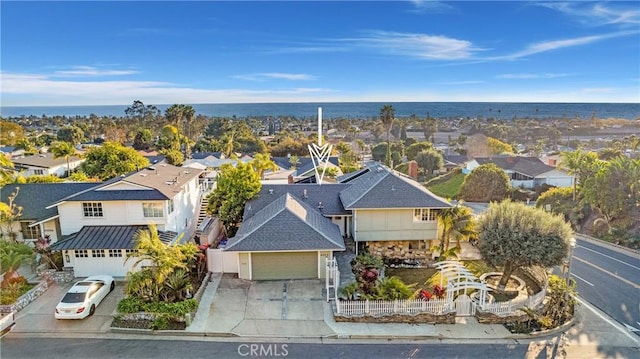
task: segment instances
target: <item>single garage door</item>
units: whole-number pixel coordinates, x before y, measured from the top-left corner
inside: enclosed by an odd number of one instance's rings
[[[317,270],[318,266],[317,261],[318,256],[317,252],[282,252],[280,253],[251,253],[252,262],[253,280],[268,280],[291,279],[299,279],[318,278]]]

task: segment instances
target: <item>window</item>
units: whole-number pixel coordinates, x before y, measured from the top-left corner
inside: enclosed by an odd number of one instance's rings
[[[78,258],[87,258],[88,256],[88,251],[86,250],[75,250],[75,257]]]
[[[82,203],[83,213],[84,217],[103,217],[103,214],[102,203],[96,202],[91,202],[87,203]]]
[[[416,222],[427,222],[436,221],[437,219],[437,212],[438,211],[425,208],[420,208],[422,209],[414,209],[414,216],[413,221]]]
[[[44,175],[44,170],[42,169],[34,169],[34,174],[37,175]]]
[[[163,217],[163,211],[162,204],[160,203],[142,203],[143,209],[143,213],[144,217],[151,218],[159,218]]]
[[[412,250],[423,250],[427,249],[427,246],[426,241],[420,240],[412,240],[414,241],[409,241],[409,249]]]
[[[174,210],[174,200],[172,199],[170,199],[168,203],[168,212],[169,214],[173,212]]]
[[[29,227],[30,222],[20,222],[21,226],[21,230],[23,235],[23,239],[27,240],[28,239],[37,239],[41,237],[40,226],[38,225],[31,227]]]
[[[105,257],[105,251],[103,250],[93,250],[92,253],[92,257],[96,258],[100,258]]]
[[[127,256],[134,255],[136,251],[135,249],[127,249],[126,248],[125,253]]]
[[[122,251],[119,249],[110,249],[108,250],[109,254],[109,257],[122,257]]]

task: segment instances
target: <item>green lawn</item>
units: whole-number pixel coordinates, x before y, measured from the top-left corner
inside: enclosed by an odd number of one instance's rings
[[[448,180],[444,182],[435,184],[431,186],[427,186],[428,189],[435,194],[444,198],[449,198],[453,199],[457,197],[461,189],[462,185],[464,181],[465,175],[461,173],[457,173]]]
[[[385,277],[398,276],[404,283],[409,284],[416,284],[415,290],[426,285],[425,283],[438,271],[434,268],[385,268]],[[429,284],[426,286],[431,286]]]

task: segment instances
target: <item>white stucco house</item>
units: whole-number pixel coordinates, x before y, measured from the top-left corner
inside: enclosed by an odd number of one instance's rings
[[[569,187],[573,186],[575,177],[556,167],[545,164],[543,161],[536,157],[512,156],[498,156],[494,157],[478,157],[465,162],[465,167],[462,173],[468,173],[477,167],[484,164],[492,163],[503,169],[509,178],[512,187],[525,188],[531,189],[544,184],[559,187]]]
[[[25,177],[36,175],[54,175],[59,177],[63,177],[67,171],[67,161],[64,157],[54,158],[53,153],[44,153],[41,154],[14,159],[13,161],[16,171],[21,171]],[[71,156],[68,163],[70,170],[72,170],[79,166],[85,160],[76,156]]]
[[[64,239],[54,244],[53,249],[63,251],[64,266],[73,267],[75,275],[79,277],[97,274],[109,274],[116,277],[124,277],[134,264],[135,260],[126,261],[127,255],[134,249],[134,236],[137,231],[146,229],[149,224],[155,224],[162,239],[168,242],[188,239],[196,222],[202,192],[198,181],[203,170],[177,167],[164,163],[160,163],[130,174],[121,176],[79,192],[69,195],[46,207],[57,209],[61,234]]]

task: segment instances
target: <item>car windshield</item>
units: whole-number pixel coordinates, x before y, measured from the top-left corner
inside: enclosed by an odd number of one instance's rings
[[[62,298],[61,302],[64,303],[80,303],[84,301],[86,293],[68,293]]]

